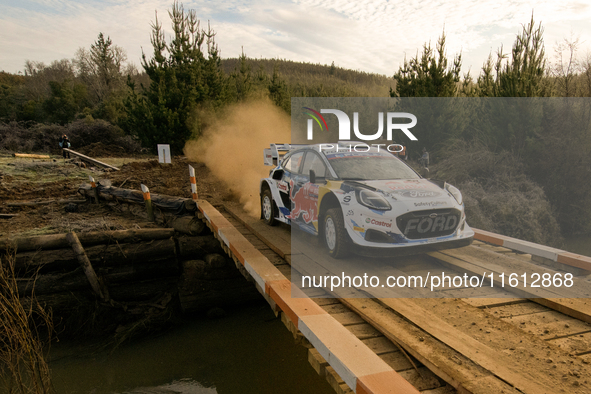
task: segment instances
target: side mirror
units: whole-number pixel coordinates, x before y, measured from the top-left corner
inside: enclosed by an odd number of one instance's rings
[[[310,182],[312,183],[316,183],[316,176],[314,170],[310,170]]]

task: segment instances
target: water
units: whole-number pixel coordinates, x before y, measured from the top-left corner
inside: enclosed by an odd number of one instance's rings
[[[86,348],[70,343],[57,343],[52,347],[50,364],[55,389],[58,394],[121,394],[125,393],[136,394],[224,394],[305,393],[334,394],[333,390],[324,379],[319,377],[307,361],[307,349],[295,343],[292,335],[272,312],[267,304],[260,304],[230,311],[227,316],[217,320],[195,319],[158,337],[123,346],[111,354],[107,352],[92,353]]]
[[[564,249],[571,252],[587,256],[591,256],[591,235],[579,235],[577,236],[572,236],[565,240],[565,244]]]

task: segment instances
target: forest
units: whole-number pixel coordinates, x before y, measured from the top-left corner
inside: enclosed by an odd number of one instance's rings
[[[415,162],[423,145],[431,153],[430,176],[454,183],[464,194],[469,223],[476,227],[553,246],[560,246],[563,235],[591,233],[591,102],[587,98],[591,96],[591,55],[580,56],[578,39],[565,39],[548,50],[543,41],[543,26],[532,19],[524,25],[509,50],[501,47],[485,59],[477,75],[462,74],[462,54],[447,56],[445,32],[433,44],[426,43],[389,76],[345,69],[337,66],[296,62],[284,59],[251,59],[244,52],[239,58],[222,59],[216,39],[219,33],[201,24],[196,13],[175,2],[168,13],[173,33],[167,40],[160,19],[152,22],[151,53],[144,53],[139,68],[128,62],[125,51],[101,31],[88,48],[80,48],[71,59],[54,60],[50,65],[27,59],[22,74],[0,73],[0,149],[25,152],[56,151],[58,137],[66,132],[76,147],[99,143],[130,153],[154,150],[157,142],[170,141],[173,153],[181,154],[187,140],[198,139],[214,117],[233,104],[266,98],[289,114],[291,97],[510,98],[561,98],[555,105],[539,104],[536,117],[543,120],[533,124],[517,104],[498,109],[508,121],[495,127],[493,119],[478,119],[478,108],[472,110],[475,115],[450,130],[443,115],[435,120],[442,126],[424,135],[420,146],[409,146],[410,161]]]

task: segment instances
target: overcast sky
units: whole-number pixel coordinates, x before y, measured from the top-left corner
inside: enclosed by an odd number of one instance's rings
[[[579,39],[579,57],[584,59],[591,51],[591,0],[544,0],[540,1],[506,0],[452,1],[448,0],[364,1],[338,0],[218,0],[193,0],[183,2],[185,8],[195,9],[200,20],[206,25],[208,20],[217,34],[217,40],[223,58],[240,56],[242,46],[247,56],[257,58],[276,58],[324,64],[334,61],[337,66],[392,76],[406,56],[414,56],[423,43],[430,41],[434,44],[445,28],[448,40],[448,56],[462,51],[464,70],[476,75],[490,52],[495,52],[503,43],[505,51],[509,51],[522,24],[528,23],[533,11],[536,22],[541,21],[545,30],[544,37],[547,55],[552,59],[556,43],[572,36]],[[83,0],[0,0],[0,70],[14,73],[23,70],[25,60],[48,62],[73,57],[79,47],[89,48],[100,31],[111,37],[113,43],[125,49],[129,60],[139,67],[142,48],[151,55],[150,28],[156,10],[168,34],[171,26],[167,13],[172,0]]]

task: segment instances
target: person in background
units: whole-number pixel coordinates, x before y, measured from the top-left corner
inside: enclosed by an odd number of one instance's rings
[[[426,149],[425,146],[422,151],[423,152],[419,162],[421,166],[428,169],[429,163],[429,154]]]
[[[401,149],[401,151],[399,153],[398,151],[390,152],[395,156],[396,156],[402,160],[407,160],[406,147],[393,141],[392,144],[393,145],[397,145],[397,148],[395,149]]]
[[[64,149],[65,148],[70,148],[71,144],[66,134],[64,134],[60,137],[59,142],[59,144],[60,148]],[[64,150],[62,151],[64,159],[67,158],[69,159],[70,157],[70,153]]]

